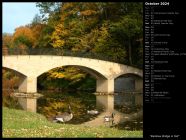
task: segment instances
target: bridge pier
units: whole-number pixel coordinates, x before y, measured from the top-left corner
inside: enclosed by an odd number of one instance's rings
[[[96,92],[99,92],[112,93],[114,92],[114,79],[97,79],[96,84]]]
[[[106,94],[102,95],[99,95],[99,93],[96,93],[96,107],[100,109],[104,109],[103,110],[112,112],[114,109],[114,95],[110,95]]]
[[[23,81],[19,87],[19,92],[32,93],[36,93],[37,91],[37,78],[35,77],[26,77]]]
[[[42,96],[43,96],[43,95],[36,93],[29,94],[28,92],[28,94],[22,93],[18,92],[20,93],[14,93],[14,96],[18,98],[18,101],[21,106],[25,111],[36,112],[37,112],[37,99]]]
[[[96,107],[99,108],[109,111],[113,111],[114,109],[114,97],[113,92],[114,94],[114,79],[97,79],[96,86],[96,94],[95,92],[96,98]]]
[[[140,78],[136,78],[135,81],[135,91],[139,91],[142,92],[143,90],[143,79],[139,77]]]
[[[22,82],[19,87],[19,93],[16,94],[22,94],[20,98],[20,96],[16,96],[18,97],[18,101],[20,105],[21,105],[24,110],[32,112],[36,112],[37,110],[37,98],[39,97],[35,97],[34,94],[37,93],[37,78],[35,77],[29,76],[25,78]]]
[[[135,104],[138,105],[142,105],[143,107],[143,79],[139,77],[140,78],[135,79],[135,91],[141,92],[137,94],[136,93],[135,100]]]
[[[36,112],[37,110],[37,99],[35,98],[28,98],[18,97],[18,101],[21,106],[25,111]]]

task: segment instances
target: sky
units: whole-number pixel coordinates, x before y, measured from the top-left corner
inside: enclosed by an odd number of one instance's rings
[[[39,8],[37,8],[35,3],[27,2],[14,2],[16,3],[10,2],[3,2],[2,9],[3,7],[3,25],[2,29],[3,33],[14,33],[16,27],[23,26],[27,24],[31,23],[31,22],[36,14],[39,14]]]

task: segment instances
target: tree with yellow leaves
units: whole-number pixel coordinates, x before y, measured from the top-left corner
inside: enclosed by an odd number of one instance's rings
[[[68,37],[69,33],[67,29],[66,30],[64,26],[61,22],[61,24],[59,24],[55,27],[55,31],[53,33],[51,37],[52,42],[51,45],[55,48],[60,48],[64,47],[65,43],[65,39]]]

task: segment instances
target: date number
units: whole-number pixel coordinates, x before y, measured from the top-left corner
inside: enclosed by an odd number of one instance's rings
[[[169,5],[169,2],[160,2],[160,5]]]

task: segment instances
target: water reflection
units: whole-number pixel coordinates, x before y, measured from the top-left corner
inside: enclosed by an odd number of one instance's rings
[[[140,118],[135,119],[122,123],[118,124],[115,126],[114,127],[119,129],[123,129],[132,131],[139,130],[143,130],[143,117],[138,117]]]
[[[73,118],[69,121],[65,123],[74,124],[80,124],[94,120],[98,117],[99,117],[99,114],[90,114],[86,112],[89,110],[95,110],[96,108],[96,97],[93,93],[89,92],[66,92],[53,92],[41,91],[44,96],[38,99],[38,112],[46,116],[46,117],[49,121],[53,121],[52,120],[58,112],[67,112],[68,110],[68,105],[70,104],[73,114]],[[142,97],[143,99],[142,93],[119,93],[114,95],[114,102],[115,106],[114,107],[116,111],[120,112],[120,113],[124,118],[127,114],[129,117],[138,112],[142,110],[143,106],[142,101]],[[143,126],[143,119],[142,115],[139,115],[128,120],[113,126],[119,129],[134,130],[142,130]],[[103,110],[99,110],[100,114]]]
[[[122,92],[124,93],[120,92],[122,93],[116,93],[114,97],[114,101],[115,109],[123,113],[127,113],[127,114],[138,111],[141,109],[142,109],[143,103],[143,94],[139,92]]]
[[[38,112],[46,116],[46,117],[49,121],[53,121],[52,120],[58,112],[67,112],[68,110],[68,105],[70,105],[72,110],[73,116],[75,117],[69,121],[65,123],[78,124],[80,124],[84,122],[89,121],[95,118],[98,114],[93,115],[87,113],[87,110],[94,110],[96,107],[96,98],[94,94],[87,92],[42,92],[42,93],[44,96],[38,99]]]
[[[115,127],[119,129],[132,130],[142,130],[143,128],[143,113],[141,113],[143,110],[143,94],[139,92],[120,92],[122,93],[117,93],[114,97],[114,105],[115,110],[119,111],[119,112],[123,113],[123,116],[130,116],[126,118],[129,120],[125,120],[126,117],[124,117],[123,122],[120,123],[113,127]]]

